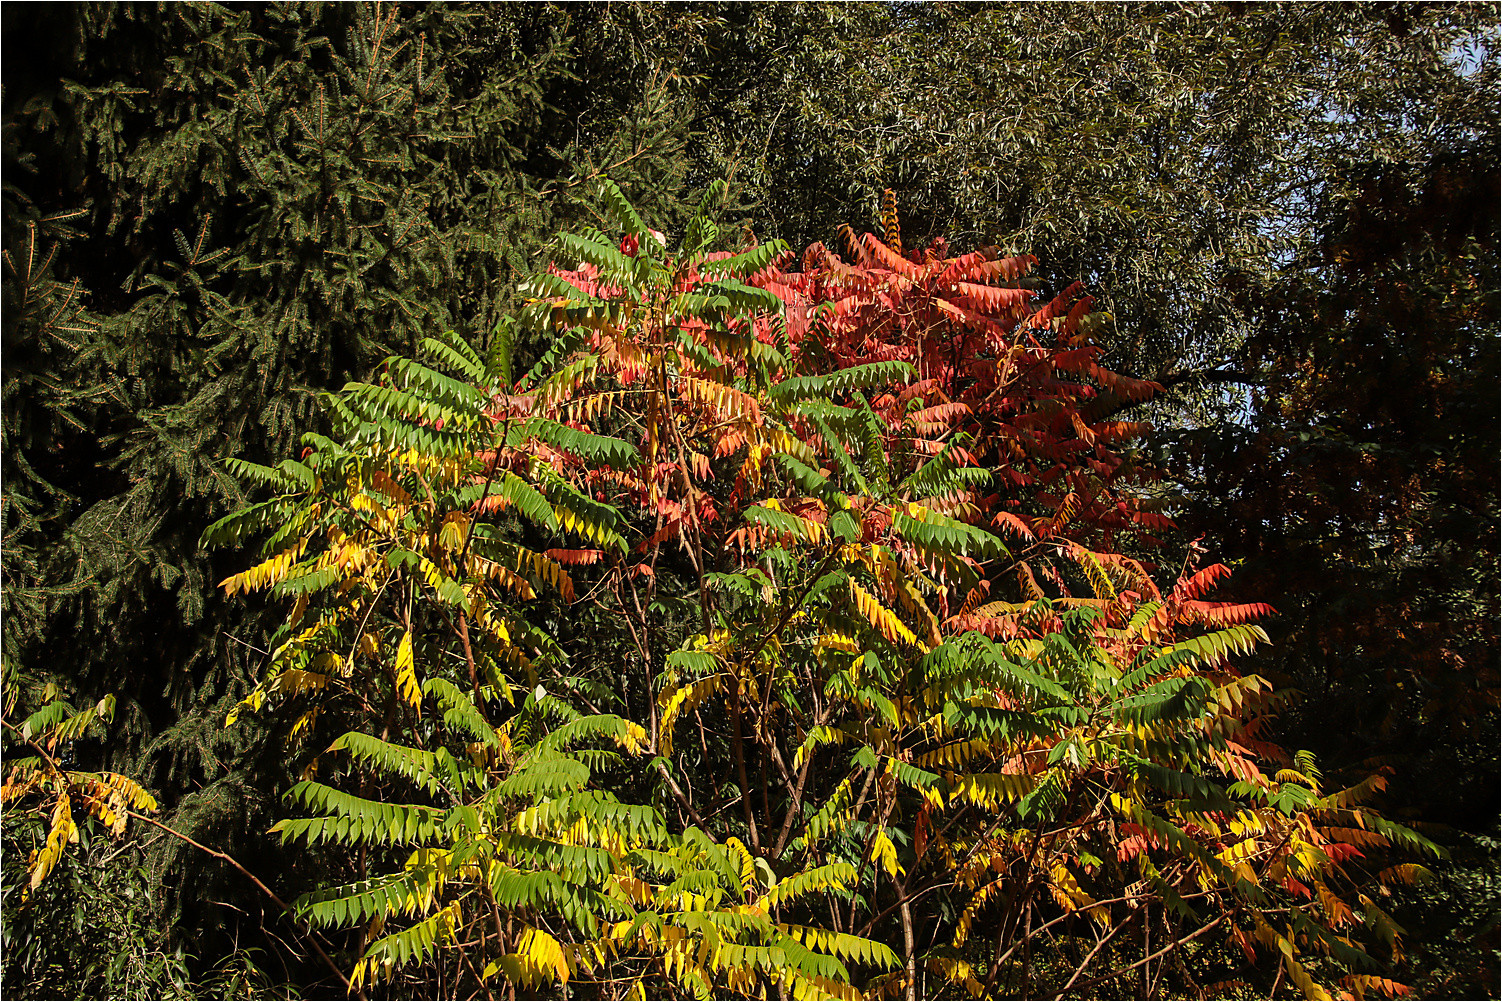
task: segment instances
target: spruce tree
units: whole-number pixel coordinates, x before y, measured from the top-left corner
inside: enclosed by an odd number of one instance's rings
[[[231,455],[273,464],[292,455],[296,435],[311,425],[316,393],[371,374],[376,361],[446,329],[482,346],[547,238],[584,206],[585,179],[606,166],[665,206],[681,193],[684,122],[664,60],[640,51],[611,66],[611,36],[630,30],[592,9],[426,4],[218,6],[85,5],[6,9],[6,39],[29,42],[19,59],[7,60],[4,100],[4,604],[7,665],[38,684],[51,681],[82,700],[115,693],[118,709],[111,742],[81,745],[76,753],[131,774],[156,791],[178,827],[203,841],[258,855],[281,764],[276,742],[250,748],[221,725],[264,657],[258,610],[228,611],[213,596],[227,569],[197,547],[202,527],[247,500],[221,464]],[[153,868],[193,902],[245,899],[246,888],[179,843],[158,842]]]

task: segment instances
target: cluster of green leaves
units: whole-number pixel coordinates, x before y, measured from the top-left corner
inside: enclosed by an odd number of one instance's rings
[[[4,979],[7,993],[18,998],[105,995],[176,998],[265,996],[271,979],[255,965],[255,951],[236,953],[206,975],[189,963],[182,942],[171,943],[150,902],[150,878],[142,868],[110,864],[139,854],[139,844],[121,838],[131,813],[156,811],[156,801],[127,776],[77,768],[89,746],[100,740],[115,711],[113,696],[79,708],[49,684],[25,676],[5,661],[3,739],[6,774],[0,798],[6,809],[3,821],[3,869]]]
[[[452,334],[423,342],[429,356],[452,364],[453,375],[394,357],[379,384],[352,384],[328,402],[333,434],[306,436],[308,455],[275,468],[236,464],[278,495],[210,526],[206,541],[230,544],[271,529],[261,563],[224,581],[227,591],[268,589],[294,602],[266,673],[230,722],[273,721],[291,742],[314,753],[288,800],[313,814],[278,823],[283,840],[334,851],[321,857],[340,870],[339,846],[360,849],[353,882],[306,895],[295,906],[314,926],[366,928],[353,988],[381,979],[433,976],[451,949],[463,953],[462,982],[506,980],[525,989],[606,971],[644,996],[782,983],[801,997],[849,996],[849,963],[891,964],[889,949],[850,934],[818,937],[772,917],[801,898],[851,881],[842,868],[813,870],[782,884],[735,839],[715,841],[696,828],[670,833],[658,809],[622,802],[606,779],[651,747],[647,730],[613,713],[581,713],[566,697],[568,648],[530,621],[523,603],[549,592],[572,598],[574,587],[563,563],[595,543],[620,557],[620,515],[563,480],[538,454],[549,447],[592,461],[636,465],[637,449],[619,440],[571,429],[532,406],[553,389],[556,373],[534,370],[512,383],[508,339],[499,336],[486,360]],[[556,545],[541,551],[526,546],[530,533]]]
[[[311,925],[350,935],[352,991],[380,981],[443,993],[593,982],[606,994],[829,997],[1082,990],[1110,983],[1213,931],[1253,962],[1260,954],[1309,997],[1399,991],[1353,936],[1361,928],[1394,947],[1399,933],[1371,893],[1422,872],[1409,863],[1377,871],[1391,853],[1441,854],[1430,842],[1363,805],[1382,777],[1327,791],[1310,755],[1287,756],[1257,737],[1270,687],[1228,666],[1266,636],[1247,621],[1264,610],[1201,600],[1225,569],[1212,566],[1162,594],[1137,562],[1060,540],[1055,555],[1089,583],[1046,599],[979,602],[1015,576],[1021,557],[985,526],[996,498],[976,494],[997,474],[872,407],[913,380],[907,362],[871,362],[829,372],[793,349],[780,308],[782,246],[716,250],[716,184],[676,247],[650,228],[616,185],[604,182],[601,202],[624,236],[592,229],[559,243],[580,265],[533,280],[530,314],[558,339],[534,368],[516,377],[504,329],[483,358],[454,333],[423,340],[424,361],[388,358],[380,379],[325,398],[332,431],[306,434],[301,459],[234,467],[275,494],[208,527],[205,542],[233,545],[264,536],[259,563],[224,580],[226,592],[267,591],[291,604],[265,673],[228,722],[274,730],[303,765],[276,833],[336,879],[294,905]],[[633,673],[645,676],[651,701],[637,717],[621,693]],[[593,650],[613,631],[626,663],[602,663]],[[582,638],[576,627],[591,604],[610,618]],[[1214,950],[1189,958],[1205,975],[1225,966]],[[925,410],[931,382],[917,382],[910,410]],[[1106,945],[1133,928],[1144,951]],[[1056,947],[1035,962],[1045,930]]]
[[[173,999],[222,998],[226,999],[296,997],[296,986],[280,983],[285,975],[262,967],[266,960],[257,947],[234,952],[218,964],[201,964],[168,936],[150,899],[152,876],[139,867],[120,866],[121,858],[139,857],[141,847],[109,838],[96,822],[85,822],[82,842],[60,861],[44,883],[28,893],[30,875],[24,864],[47,834],[44,819],[31,812],[7,811],[4,819],[3,912],[5,943],[3,975],[7,996],[20,999],[70,997],[116,997]]]

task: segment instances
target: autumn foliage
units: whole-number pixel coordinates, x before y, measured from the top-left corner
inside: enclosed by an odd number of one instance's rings
[[[393,357],[377,385],[353,384],[328,402],[332,435],[309,435],[303,460],[240,470],[271,485],[276,497],[209,528],[212,543],[269,533],[261,563],[223,582],[227,591],[270,589],[292,603],[270,670],[236,714],[239,726],[282,727],[307,763],[280,830],[340,876],[296,905],[308,922],[347,938],[351,988],[452,968],[451,992],[556,985],[589,995],[858,997],[1083,993],[1139,984],[1233,982],[1246,964],[1266,964],[1309,998],[1401,993],[1361,944],[1401,945],[1373,895],[1422,871],[1405,858],[1434,847],[1366,806],[1383,775],[1327,782],[1310,756],[1269,743],[1264,724],[1283,696],[1232,662],[1262,641],[1267,605],[1213,600],[1228,571],[1193,550],[1170,570],[1150,560],[1165,522],[1145,501],[1130,444],[1149,429],[1116,416],[1157,387],[1110,371],[1104,360],[1108,327],[1077,284],[1046,300],[1030,276],[1035,260],[987,248],[953,257],[942,241],[906,251],[889,201],[881,235],[844,233],[846,257],[816,243],[798,258],[778,242],[721,250],[714,187],[675,248],[609,183],[602,198],[624,236],[591,230],[560,237],[557,265],[533,280],[522,324],[547,333],[536,365],[514,374],[513,326],[499,328],[484,356],[453,336],[426,339],[423,362]],[[359,845],[358,869],[334,851]]]

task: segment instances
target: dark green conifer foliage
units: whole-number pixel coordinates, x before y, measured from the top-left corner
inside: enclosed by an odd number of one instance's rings
[[[80,699],[112,691],[120,698],[115,741],[88,750],[158,791],[180,827],[218,845],[244,846],[264,830],[265,769],[279,770],[278,748],[244,749],[221,725],[262,655],[255,613],[227,615],[212,591],[224,569],[196,547],[203,526],[246,500],[220,464],[231,455],[272,463],[291,455],[294,433],[308,427],[313,392],[365,376],[382,356],[409,353],[422,334],[450,328],[482,343],[542,243],[583,205],[584,179],[604,165],[664,206],[680,191],[683,119],[660,59],[638,50],[617,74],[605,29],[628,30],[586,9],[593,42],[559,6],[390,5],[86,5],[7,9],[4,111],[4,606],[8,658],[26,675],[61,678]],[[205,863],[162,843],[155,871],[188,888]],[[566,142],[560,95],[584,94],[580,131]],[[217,871],[189,897],[235,896],[234,879]],[[595,97],[589,76],[612,83]]]

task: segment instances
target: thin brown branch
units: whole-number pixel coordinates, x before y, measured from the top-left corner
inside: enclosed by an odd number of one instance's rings
[[[132,810],[128,809],[124,812],[129,816],[158,828],[209,855],[228,863],[246,877],[288,916],[295,926],[303,925],[292,908],[258,878],[229,854],[208,847],[161,822]],[[367,999],[363,992],[355,987],[326,953],[314,937],[310,928],[301,928],[310,944],[345,986],[347,993],[352,993],[362,1000]],[[71,785],[67,772],[61,768],[51,754],[31,737],[23,737],[23,741],[39,754],[53,771]],[[8,721],[3,721],[4,725],[14,731],[21,732],[20,728]]]
[[[263,882],[237,860],[227,853],[209,847],[157,820],[132,810],[126,810],[129,816],[158,828],[170,835],[212,857],[227,863],[248,879],[288,916],[306,937],[308,942],[345,987],[347,994],[353,994],[361,1000],[367,999],[364,992],[352,984],[317,941],[314,933],[296,914],[294,910]]]
[[[1161,956],[1197,938],[1218,926],[1229,917],[1229,913],[1223,913],[1220,917],[1191,933],[1172,942],[1156,951],[1129,965],[1123,966],[1112,972],[1079,985],[1075,988],[1076,992],[1083,992],[1118,978],[1151,962]],[[1062,991],[1055,998],[1063,998]],[[1066,985],[1066,992],[1070,986]]]

